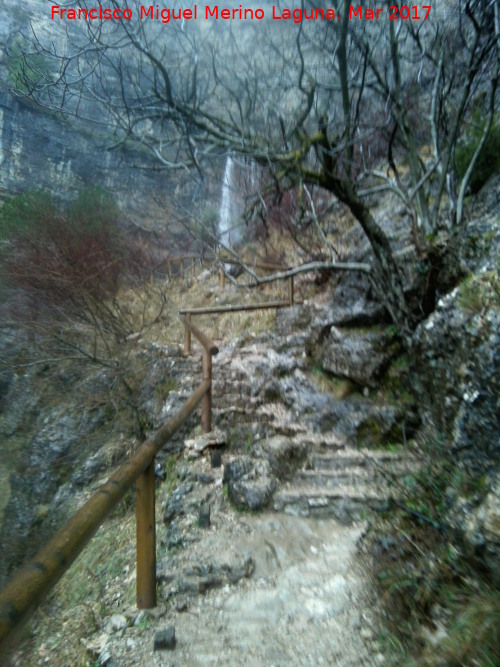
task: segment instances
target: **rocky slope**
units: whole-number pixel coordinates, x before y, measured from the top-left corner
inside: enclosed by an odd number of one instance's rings
[[[275,332],[243,334],[224,345],[214,361],[214,422],[223,433],[222,468],[211,469],[208,452],[201,458],[195,455],[190,437],[173,473],[169,459],[158,457],[157,475],[168,479],[159,488],[159,610],[152,616],[130,612],[131,596],[122,592],[133,584],[134,559],[133,544],[124,547],[126,566],[115,582],[102,582],[104,593],[100,601],[109,611],[103,614],[96,602],[93,606],[97,626],[93,633],[83,626],[72,642],[58,629],[37,653],[21,653],[19,659],[41,665],[48,659],[64,665],[64,656],[81,654],[102,664],[170,664],[170,656],[153,652],[156,632],[166,624],[176,624],[179,648],[171,657],[181,664],[233,664],[245,646],[246,664],[328,664],[333,660],[342,665],[379,664],[383,659],[370,626],[373,622],[364,602],[370,586],[356,563],[356,543],[370,510],[384,505],[391,492],[386,477],[401,474],[413,466],[407,452],[379,450],[388,439],[396,443],[411,435],[414,409],[407,395],[398,397],[407,371],[388,359],[384,348],[377,357],[373,341],[386,340],[386,327],[376,326],[369,336],[347,333],[339,350],[338,335],[332,341],[328,357],[345,356],[345,346],[360,350],[348,366],[356,378],[363,372],[365,345],[374,363],[364,387],[351,378],[337,379],[338,385],[317,365],[329,344],[323,333],[337,315],[329,303],[300,306],[278,312]],[[147,422],[155,428],[179,407],[200,380],[199,354],[184,358],[179,345],[154,343],[142,352],[151,370],[139,391]],[[105,474],[99,453],[88,452],[56,498],[76,493],[81,475],[91,487]],[[210,507],[211,529],[199,528],[200,509]],[[315,339],[314,357],[306,355],[305,342]],[[173,380],[168,391],[155,391],[167,377]],[[276,512],[252,515],[244,509]],[[381,374],[392,378],[384,389]],[[360,303],[355,311],[369,317]],[[108,616],[111,610],[121,617],[119,621]],[[289,646],[289,636],[301,637]],[[184,449],[182,433],[176,441]],[[14,516],[13,503],[6,514]],[[46,432],[41,429],[34,442]]]

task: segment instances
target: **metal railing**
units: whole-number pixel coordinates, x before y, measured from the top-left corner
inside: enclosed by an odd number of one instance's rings
[[[211,414],[212,356],[217,354],[219,350],[213,342],[193,325],[185,323],[186,328],[199,340],[203,347],[202,366],[202,381],[179,411],[139,447],[129,460],[117,469],[113,474],[66,524],[12,580],[0,594],[0,657],[8,654],[19,635],[19,631],[92,538],[105,519],[135,482],[136,486],[136,538],[137,560],[136,595],[138,609],[156,606],[156,549],[154,469],[155,457],[177,430],[184,424],[201,401],[202,405],[202,433],[211,429]]]

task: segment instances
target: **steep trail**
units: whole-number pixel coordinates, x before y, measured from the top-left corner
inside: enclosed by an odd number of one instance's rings
[[[385,478],[386,472],[401,473],[413,466],[406,454],[358,448],[330,430],[320,433],[318,421],[334,399],[311,382],[304,353],[304,332],[296,331],[232,341],[214,361],[214,423],[230,435],[221,459],[223,464],[239,458],[269,461],[278,485],[268,508],[256,513],[240,510],[229,503],[222,468],[211,468],[209,456],[195,458],[187,449],[179,464],[176,485],[165,506],[160,503],[159,532],[159,608],[153,612],[128,612],[126,625],[118,632],[111,631],[101,654],[101,664],[173,666],[236,665],[262,666],[337,665],[341,667],[384,664],[384,657],[375,638],[371,582],[357,554],[357,543],[364,530],[370,509],[384,505],[389,492]],[[155,634],[167,626],[175,626],[176,644],[174,651],[154,651]],[[175,358],[178,377],[197,379],[193,359]],[[200,506],[210,506],[211,526],[204,529],[198,526]],[[191,388],[185,383],[167,400],[175,405]],[[249,479],[250,491],[259,493],[259,479]]]
[[[171,459],[157,457],[159,475],[165,470],[166,480],[157,489],[157,555],[158,607],[141,613],[132,605],[135,576],[135,547],[132,515],[113,523],[119,561],[127,564],[110,579],[80,566],[91,587],[100,586],[102,600],[85,606],[93,621],[73,637],[68,632],[69,623],[81,623],[78,610],[67,610],[48,636],[41,622],[37,650],[19,653],[13,665],[68,664],[63,656],[84,654],[89,664],[116,667],[148,666],[247,665],[254,666],[337,665],[341,667],[384,664],[384,656],[377,640],[370,578],[356,551],[371,510],[385,504],[389,491],[385,475],[404,472],[411,464],[406,453],[357,447],[356,430],[380,415],[392,414],[393,406],[382,406],[357,393],[340,399],[315,382],[305,350],[312,326],[302,326],[282,312],[274,332],[243,335],[221,346],[221,353],[214,359],[213,424],[227,435],[220,468],[211,468],[210,455],[196,457],[183,443],[195,435],[198,416],[189,422],[191,431],[175,437],[179,450],[172,469]],[[177,344],[154,342],[156,360],[150,381],[176,380],[152,418],[155,428],[176,411],[200,381],[199,351],[186,359]],[[248,497],[261,498],[258,513],[231,501],[231,484],[224,476],[233,461],[248,461],[252,472],[240,482]],[[155,637],[168,626],[175,626],[177,642],[174,650],[154,651]],[[199,526],[201,507],[210,507],[210,527]],[[323,308],[312,307],[312,320],[324,318]],[[272,487],[272,496],[262,495],[268,482]],[[264,463],[270,477],[258,474]],[[47,606],[57,613],[57,598]]]

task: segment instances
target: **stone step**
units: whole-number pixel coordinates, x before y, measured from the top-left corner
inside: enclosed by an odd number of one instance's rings
[[[387,501],[378,489],[366,486],[355,487],[343,485],[335,489],[319,489],[315,487],[304,487],[290,488],[279,491],[273,496],[273,507],[275,511],[304,516],[334,517],[342,523],[349,524],[364,518],[370,509],[379,509],[384,507]]]
[[[357,486],[359,481],[360,486],[368,481],[373,481],[375,476],[373,472],[366,468],[354,467],[350,467],[343,470],[300,470],[294,475],[293,482],[298,485],[311,486],[332,489],[336,487],[348,485]]]
[[[336,470],[343,469],[347,467],[368,468],[375,472],[379,467],[383,469],[391,470],[395,467],[400,468],[412,468],[415,464],[414,460],[403,455],[383,452],[363,451],[358,451],[350,449],[341,449],[334,454],[330,454],[312,453],[309,458],[310,463],[313,469],[318,470]]]
[[[226,385],[221,383],[213,383],[212,388],[212,395],[219,400],[230,401],[235,396],[240,397],[244,396],[246,398],[251,397],[251,387],[247,385],[237,384]]]
[[[227,407],[212,408],[212,417],[217,425],[219,419],[225,421],[237,419],[239,424],[260,423],[272,423],[272,417],[268,415],[256,415],[248,406],[245,401],[240,405],[236,405],[234,404]]]

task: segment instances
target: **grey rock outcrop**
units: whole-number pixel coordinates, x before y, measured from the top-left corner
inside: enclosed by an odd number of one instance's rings
[[[323,368],[335,375],[348,378],[359,384],[366,386],[375,386],[378,380],[393,356],[397,353],[398,346],[387,331],[373,330],[363,331],[352,329],[341,329],[332,326],[323,346],[321,358]]]
[[[480,474],[497,465],[500,457],[500,307],[485,301],[483,307],[480,302],[486,294],[490,277],[486,275],[473,280],[475,296],[468,293],[470,288],[464,284],[442,299],[436,310],[429,319],[418,328],[415,337],[415,364],[419,371],[416,385],[420,399],[420,407],[428,424],[433,425],[445,438],[455,458]],[[476,303],[470,303],[469,298],[479,299]],[[471,311],[470,307],[479,308],[478,312]]]
[[[253,510],[260,509],[268,505],[277,487],[277,482],[272,474],[269,462],[265,459],[253,459],[247,456],[241,456],[229,461],[225,464],[223,482],[228,484],[228,496],[234,504]]]
[[[500,489],[499,480],[500,450],[500,287],[497,268],[500,260],[500,233],[496,222],[498,215],[498,177],[477,203],[483,214],[481,219],[470,223],[464,235],[463,258],[471,272],[454,290],[441,299],[432,315],[418,327],[414,337],[413,363],[416,371],[413,377],[428,441],[440,450],[440,455],[448,459],[454,473],[447,492],[448,502],[447,520],[457,535],[468,557],[479,560],[496,580],[500,569]]]

